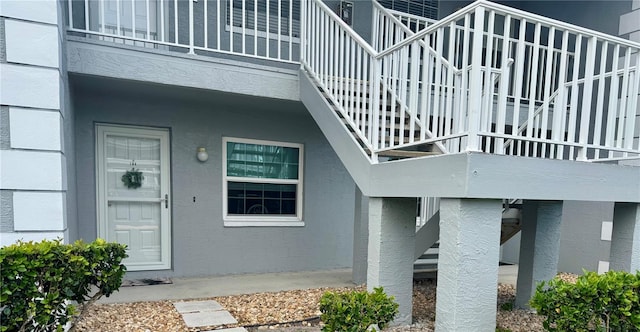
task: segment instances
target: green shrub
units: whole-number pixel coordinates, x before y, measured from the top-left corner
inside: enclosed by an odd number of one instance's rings
[[[398,304],[394,302],[394,297],[390,297],[385,294],[382,287],[378,287],[371,293],[364,291],[355,291],[340,293],[326,292],[322,297],[320,301],[321,318],[324,323],[323,331],[345,331],[358,332],[365,331],[371,324],[377,324],[379,328],[384,328],[388,323],[392,321],[398,312]]]
[[[0,311],[0,331],[61,331],[76,312],[76,307],[68,302],[73,301],[78,304],[90,304],[102,296],[108,296],[120,287],[126,268],[121,263],[126,256],[126,246],[113,243],[106,243],[103,239],[99,239],[89,244],[79,241],[73,244],[63,244],[58,240],[37,242],[20,242],[0,249]]]
[[[575,284],[558,279],[540,283],[531,302],[532,307],[536,309],[538,314],[546,316],[546,320],[542,323],[547,331],[640,331],[640,270],[635,275],[625,272],[611,271],[601,276],[594,272],[587,272],[582,276],[578,278]]]

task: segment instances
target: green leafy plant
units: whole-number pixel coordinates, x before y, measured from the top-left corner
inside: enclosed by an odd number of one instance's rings
[[[514,307],[514,303],[512,302],[505,302],[500,305],[500,309],[503,311],[513,311]]]
[[[379,328],[383,328],[394,319],[398,312],[398,305],[394,300],[394,296],[387,296],[384,292],[382,287],[378,287],[371,293],[364,291],[353,291],[341,293],[328,292],[324,293],[320,301],[321,318],[324,323],[323,331],[343,331],[358,332],[365,331],[371,325],[376,323]]]
[[[73,244],[62,244],[60,240],[36,242],[20,242],[0,249],[0,332],[25,331],[62,331],[65,324],[71,321],[74,315],[78,318],[82,316],[83,309],[103,296],[108,296],[120,287],[126,268],[121,262],[127,257],[126,246],[99,239],[89,244],[79,241]],[[70,301],[80,304],[80,312]]]
[[[532,307],[536,309],[538,314],[546,316],[543,326],[548,331],[640,331],[640,270],[635,274],[616,271],[610,271],[600,276],[594,272],[587,272],[578,278],[575,284],[558,279],[538,284],[535,294],[531,301]]]

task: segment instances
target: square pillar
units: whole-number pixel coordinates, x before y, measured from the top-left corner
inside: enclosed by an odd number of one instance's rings
[[[366,283],[367,273],[367,262],[368,240],[368,197],[363,195],[359,188],[356,186],[355,195],[354,224],[353,255],[352,279],[355,284],[362,284]]]
[[[411,324],[412,318],[413,271],[416,223],[416,198],[388,198],[370,197],[369,202],[369,230],[368,253],[367,284],[368,291],[372,291],[374,287],[383,286],[386,294],[395,297],[395,301],[399,304],[399,313],[392,324],[399,325]]]
[[[615,203],[614,210],[610,257],[610,270],[620,270],[634,273],[640,269],[640,204],[636,203]]]
[[[441,332],[466,331],[491,332],[495,331],[500,240],[502,201],[485,199],[460,199],[442,198],[440,208],[440,237],[436,313],[436,330]]]
[[[550,280],[556,276],[560,246],[560,234],[563,205],[562,201],[524,201],[522,215],[521,241],[515,306],[521,308],[529,308],[529,302],[539,282]]]

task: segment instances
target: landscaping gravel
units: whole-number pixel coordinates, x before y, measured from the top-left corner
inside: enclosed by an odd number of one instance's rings
[[[238,320],[238,324],[225,327],[245,326],[249,331],[319,331],[321,324],[319,317],[320,313],[318,307],[319,299],[325,291],[343,291],[354,288],[319,288],[313,289],[219,297],[214,298]],[[86,315],[77,325],[77,331],[88,331],[97,332],[106,331],[158,332],[187,331],[191,332],[206,331],[212,327],[188,329],[169,301],[118,304],[95,304],[90,307]],[[515,332],[529,332],[542,331],[542,318],[528,311],[520,310],[508,310],[511,305],[504,303],[513,303],[515,296],[515,288],[510,285],[498,285],[498,304],[497,327]],[[435,301],[436,289],[434,281],[426,280],[414,282],[413,308],[414,322],[411,326],[398,327],[387,329],[394,332],[413,331],[433,331],[435,316]],[[572,275],[566,275],[562,278],[568,278]]]

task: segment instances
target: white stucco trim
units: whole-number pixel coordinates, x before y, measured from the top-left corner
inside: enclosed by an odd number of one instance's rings
[[[66,184],[63,183],[63,172],[64,156],[59,152],[49,152],[16,150],[0,150],[0,189],[35,190],[47,190],[58,191],[65,190]]]
[[[6,19],[5,24],[6,58],[8,62],[56,68],[59,68],[59,55],[58,32],[57,26],[29,22]]]
[[[0,3],[0,16],[16,18],[30,21],[54,24],[58,24],[58,8],[56,0],[42,0],[38,1],[28,0],[2,0]]]
[[[61,104],[60,99],[61,95],[60,90],[60,73],[58,69],[37,67],[14,64],[0,64],[0,87],[0,104],[49,109],[60,109]]]
[[[14,192],[13,197],[14,227],[14,231],[63,231],[66,227],[66,222],[65,193],[61,192]]]
[[[61,138],[62,118],[59,112],[45,110],[29,109],[17,107],[9,107],[10,117],[10,139],[12,148],[61,151]]]
[[[601,231],[601,240],[604,241],[611,241],[612,237],[613,223],[612,221],[604,221],[602,222]]]
[[[62,232],[14,232],[0,233],[0,246],[4,246],[13,244],[20,240],[24,242],[33,241],[51,240],[58,239],[66,239],[67,237],[66,231]]]

